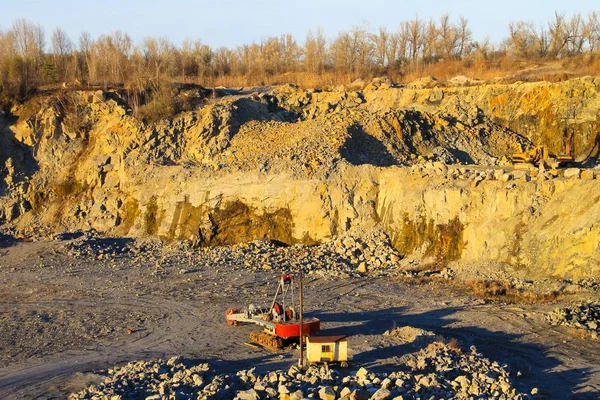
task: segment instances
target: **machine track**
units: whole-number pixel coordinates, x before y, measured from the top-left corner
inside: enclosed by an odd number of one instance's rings
[[[249,336],[250,338],[250,342],[258,344],[266,348],[273,350],[277,350],[283,348],[283,343],[282,339],[265,332],[261,331],[251,331]]]

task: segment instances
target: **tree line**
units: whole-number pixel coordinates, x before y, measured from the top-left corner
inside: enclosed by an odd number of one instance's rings
[[[175,81],[194,82],[210,86],[224,77],[244,77],[255,84],[273,83],[275,77],[290,73],[333,74],[358,77],[389,75],[396,78],[408,73],[418,73],[428,66],[453,60],[467,63],[478,62],[489,62],[500,57],[509,57],[520,60],[553,59],[590,54],[597,58],[600,52],[600,13],[594,12],[585,15],[577,13],[569,16],[557,12],[547,24],[539,26],[527,21],[509,23],[507,38],[495,44],[488,39],[476,41],[465,17],[454,20],[447,14],[436,20],[426,20],[418,17],[402,22],[395,31],[384,27],[372,32],[367,26],[356,26],[328,39],[320,29],[312,30],[300,42],[290,34],[265,38],[259,42],[229,48],[225,47],[213,48],[199,40],[186,40],[177,45],[165,38],[146,37],[141,43],[135,43],[127,33],[117,31],[94,38],[86,31],[76,39],[70,38],[62,28],[56,28],[48,37],[42,26],[24,19],[15,20],[8,29],[0,30],[0,89],[4,97],[21,98],[42,85],[77,82],[82,85],[124,85],[128,88],[143,91],[159,89],[164,82]]]

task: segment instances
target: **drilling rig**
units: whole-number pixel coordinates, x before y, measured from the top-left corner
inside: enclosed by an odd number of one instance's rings
[[[251,304],[245,309],[228,308],[225,314],[227,325],[237,325],[241,323],[250,323],[263,327],[262,331],[258,330],[250,332],[250,341],[271,349],[279,349],[295,341],[301,336],[307,336],[320,331],[320,319],[313,317],[301,321],[299,313],[294,305],[294,277],[290,274],[282,274],[277,289],[270,306],[264,307],[257,307]]]

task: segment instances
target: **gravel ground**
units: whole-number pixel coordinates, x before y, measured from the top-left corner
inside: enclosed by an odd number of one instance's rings
[[[392,253],[385,252],[385,238],[375,235],[364,239],[355,238],[313,247],[280,248],[272,244],[255,243],[207,250],[180,246],[164,246],[157,242],[135,242],[125,239],[100,239],[85,235],[76,239],[39,242],[12,242],[0,248],[0,398],[62,398],[103,382],[107,369],[136,360],[167,360],[178,354],[197,364],[208,363],[215,374],[232,374],[255,367],[256,374],[264,375],[277,370],[286,371],[298,358],[294,350],[274,352],[246,345],[251,326],[230,327],[225,324],[224,311],[229,307],[268,303],[283,269],[294,271],[300,258],[315,271],[306,277],[306,312],[322,319],[325,334],[348,334],[352,372],[361,367],[376,375],[398,373],[400,365],[408,365],[408,358],[427,350],[428,343],[408,344],[385,332],[404,325],[430,331],[449,340],[455,339],[467,355],[473,345],[481,357],[506,368],[511,383],[518,393],[550,398],[568,398],[574,393],[583,398],[596,398],[600,392],[600,348],[597,341],[570,334],[570,328],[550,325],[545,317],[555,309],[569,304],[506,304],[473,297],[456,281],[434,276],[424,280],[398,270]],[[365,251],[359,254],[352,249],[369,247],[370,242],[375,248],[364,273],[359,271]],[[329,267],[330,273],[315,272]]]

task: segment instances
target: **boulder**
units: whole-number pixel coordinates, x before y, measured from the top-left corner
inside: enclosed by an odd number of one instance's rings
[[[319,399],[324,400],[335,400],[336,398],[336,393],[333,389],[333,388],[329,386],[325,386],[319,390]]]
[[[304,398],[304,392],[303,394],[302,390],[297,390],[289,395],[290,400],[303,400]]]
[[[250,390],[242,391],[238,392],[237,397],[238,399],[243,400],[257,400],[261,399],[257,392],[253,389],[248,389]]]
[[[368,374],[368,370],[363,367],[361,367],[356,373],[355,375],[358,381],[364,380],[366,378]]]
[[[564,171],[564,177],[568,179],[577,178],[579,178],[581,173],[581,170],[578,168],[569,168]]]
[[[581,171],[581,176],[580,174],[581,179],[586,180],[593,180],[594,178],[594,171],[590,169],[585,169]]]
[[[371,400],[387,400],[391,398],[391,394],[390,390],[382,388],[381,388],[375,392],[371,397]]]
[[[512,174],[508,173],[505,173],[501,176],[500,181],[504,182],[508,182],[509,181],[513,178]]]

